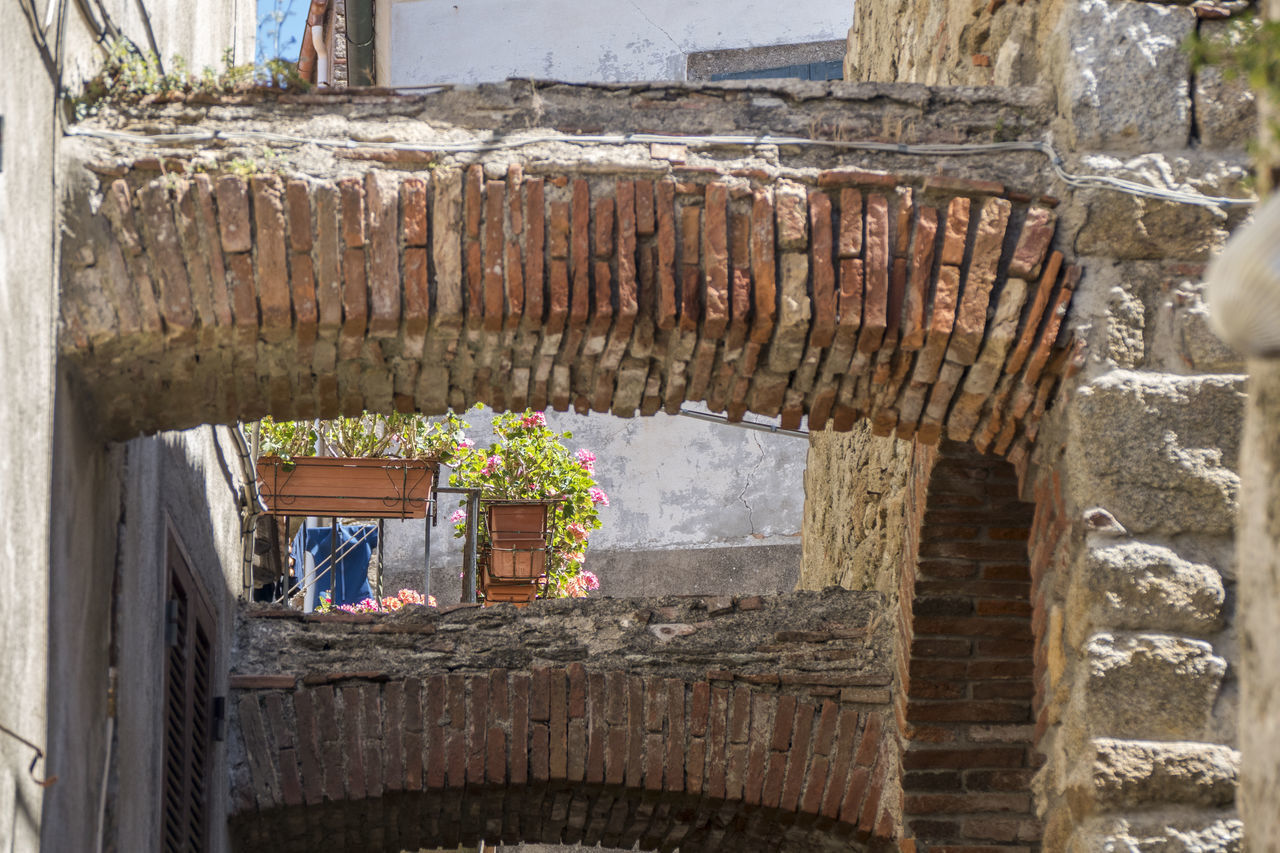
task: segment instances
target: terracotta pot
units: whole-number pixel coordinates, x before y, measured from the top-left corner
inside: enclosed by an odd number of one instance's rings
[[[301,457],[286,462],[278,457],[261,457],[257,465],[260,492],[270,512],[277,515],[367,518],[425,518],[438,470],[438,462],[433,460],[377,458]]]
[[[535,599],[545,590],[546,582],[545,576],[528,580],[511,581],[495,578],[490,571],[493,554],[491,546],[484,546],[477,552],[477,590],[483,597],[485,606],[501,603],[510,603],[518,607],[524,607]]]
[[[496,582],[529,582],[546,575],[551,536],[548,524],[549,512],[557,501],[482,501],[489,539],[489,557],[487,573]]]

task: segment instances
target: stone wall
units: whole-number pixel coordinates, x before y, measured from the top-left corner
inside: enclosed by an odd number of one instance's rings
[[[1235,719],[1239,641],[1233,616],[1235,566],[1232,539],[1239,496],[1239,437],[1244,396],[1241,360],[1208,332],[1202,288],[1203,263],[1244,215],[1238,207],[1219,217],[1197,207],[1077,188],[1054,244],[1083,269],[1067,323],[1087,340],[1087,358],[1043,421],[1032,454],[1016,461],[1021,493],[1036,504],[1030,540],[1036,743],[1045,760],[1034,785],[1046,849],[1079,851],[1124,848],[1238,850],[1242,828],[1233,806],[1238,761]],[[1112,0],[1080,3],[860,4],[846,62],[853,79],[1043,86],[1055,101],[1054,136],[1069,171],[1086,169],[1214,194],[1239,195],[1253,123],[1251,98],[1212,69],[1193,74],[1180,45],[1192,31],[1214,37],[1225,24],[1204,18],[1224,10]]]
[[[877,590],[895,602],[905,558],[911,506],[906,491],[916,447],[913,443],[873,435],[868,425],[860,425],[845,434],[827,430],[811,433],[809,460],[805,470],[805,508],[799,588],[818,589],[835,584],[845,588]]]
[[[320,838],[335,849],[361,849],[372,820],[398,848],[489,841],[564,841],[646,849],[861,849],[897,838],[900,814],[898,733],[890,721],[889,629],[881,595],[832,590],[779,596],[539,601],[526,608],[407,608],[391,616],[336,614],[305,617],[290,611],[251,609],[241,621],[232,735],[234,828],[242,850],[311,850]]]

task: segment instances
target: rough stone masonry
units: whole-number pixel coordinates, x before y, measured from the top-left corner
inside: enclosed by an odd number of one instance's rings
[[[884,849],[896,837],[901,804],[899,739],[892,719],[889,623],[879,594],[831,590],[785,596],[541,601],[526,607],[406,608],[393,615],[336,614],[305,617],[294,611],[251,609],[241,618],[232,688],[233,827],[241,850],[370,849],[417,849],[423,845],[525,840],[670,850]]]

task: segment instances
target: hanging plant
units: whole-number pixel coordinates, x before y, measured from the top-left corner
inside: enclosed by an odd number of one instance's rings
[[[608,496],[599,488],[594,477],[595,454],[583,448],[571,453],[564,442],[572,438],[572,432],[557,433],[548,428],[543,413],[527,410],[522,413],[505,413],[495,420],[493,430],[498,439],[488,447],[461,446],[450,463],[454,470],[449,482],[456,487],[481,489],[481,500],[532,500],[559,499],[549,519],[548,597],[583,597],[600,586],[597,576],[584,568],[590,534],[601,526],[598,507],[608,505]],[[451,516],[457,538],[466,536],[466,510],[460,508]],[[489,536],[483,515],[477,520],[480,544],[488,544]]]

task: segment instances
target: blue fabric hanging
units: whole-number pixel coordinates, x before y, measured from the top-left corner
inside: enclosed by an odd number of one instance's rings
[[[344,555],[339,558],[333,601],[333,605],[355,604],[373,595],[367,578],[372,549],[378,545],[378,528],[370,525],[339,525],[337,551]],[[305,580],[304,549],[311,554],[321,574],[315,585],[317,603],[321,593],[331,589],[332,571],[324,571],[318,567],[330,567],[332,528],[327,526],[300,529],[294,539],[290,552],[294,560],[294,574],[300,586]],[[306,536],[305,547],[302,541],[304,532]]]

